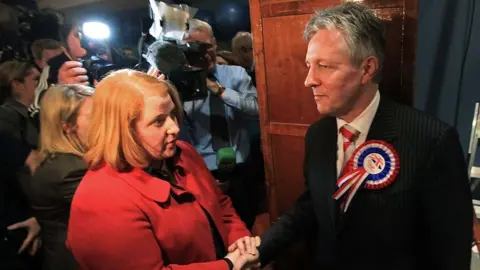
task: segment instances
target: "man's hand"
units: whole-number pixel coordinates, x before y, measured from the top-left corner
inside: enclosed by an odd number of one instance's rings
[[[147,73],[147,75],[153,76],[154,77],[158,79],[159,80],[165,80],[165,75],[160,73],[160,72],[157,68],[153,67],[150,67]]]
[[[206,83],[207,87],[212,94],[216,95],[220,94],[218,93],[223,90],[221,85],[218,83],[207,78],[206,81]]]
[[[253,255],[257,255],[257,247],[259,247],[261,243],[261,241],[260,237],[256,236],[257,237],[251,237],[247,236],[239,239],[235,241],[232,245],[228,247],[228,252],[233,252],[238,249],[241,255],[243,255],[247,253]]]
[[[58,83],[63,84],[80,84],[89,85],[87,73],[87,69],[83,68],[82,63],[81,63],[77,61],[68,61],[63,64],[60,68],[58,72]]]
[[[39,238],[40,229],[41,229],[39,224],[36,219],[37,218],[32,217],[24,221],[16,223],[7,227],[8,230],[14,230],[23,228],[27,229],[28,233],[26,238],[23,242],[18,252],[18,254],[22,253],[26,248],[30,246],[29,254],[32,256],[35,255],[36,251],[40,248],[41,242]]]
[[[226,255],[225,258],[229,259],[233,264],[233,270],[244,270],[257,269],[260,267],[259,258],[259,254],[257,251],[255,255],[254,255],[246,253],[246,254],[241,255],[238,249]]]

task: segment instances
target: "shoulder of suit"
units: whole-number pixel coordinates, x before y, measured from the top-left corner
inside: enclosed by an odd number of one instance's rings
[[[454,129],[451,125],[437,118],[415,108],[405,105],[396,102],[388,99],[385,100],[394,108],[396,121],[398,123],[406,128],[413,129],[423,129],[428,132],[435,133],[442,133],[450,129]]]
[[[62,179],[74,171],[87,170],[86,166],[82,158],[76,155],[67,153],[58,153],[51,157],[49,157],[45,160],[44,160],[35,173],[34,178],[48,178],[53,181]]]

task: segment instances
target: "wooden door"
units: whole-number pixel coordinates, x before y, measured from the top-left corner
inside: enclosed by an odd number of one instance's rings
[[[268,190],[270,222],[274,222],[286,210],[291,207],[296,199],[303,190],[304,184],[302,169],[304,150],[304,136],[309,125],[318,120],[319,116],[310,89],[305,88],[304,83],[307,72],[304,61],[307,44],[302,38],[304,27],[316,10],[334,5],[341,4],[342,0],[250,0],[251,23],[254,40],[254,50],[263,148]],[[417,17],[417,0],[364,0],[386,24],[387,51],[380,91],[405,104],[412,104],[414,64],[416,43]],[[309,261],[301,257],[302,251],[283,256],[282,264],[276,269],[307,269],[307,265],[302,262]]]

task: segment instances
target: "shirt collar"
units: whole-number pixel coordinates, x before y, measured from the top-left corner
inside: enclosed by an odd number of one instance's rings
[[[380,101],[380,95],[378,90],[377,90],[373,99],[364,111],[351,122],[347,124],[361,133],[359,134],[367,134],[373,121],[375,115],[377,111]],[[348,123],[340,118],[336,118],[337,122],[337,130],[339,131],[341,127]]]

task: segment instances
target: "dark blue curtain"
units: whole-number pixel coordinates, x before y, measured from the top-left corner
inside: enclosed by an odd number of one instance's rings
[[[470,136],[471,126],[475,102],[480,101],[480,93],[478,89],[480,84],[480,6],[476,0],[419,0],[418,48],[417,52],[414,101],[415,107],[452,125],[457,128],[465,152],[466,154]]]

